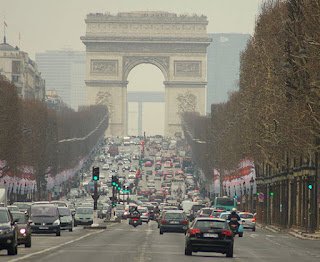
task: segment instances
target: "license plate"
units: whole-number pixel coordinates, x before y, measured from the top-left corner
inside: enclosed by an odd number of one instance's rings
[[[39,229],[44,229],[42,230],[46,229],[50,229],[47,227],[39,227]]]
[[[179,222],[177,221],[172,221],[169,223],[174,224],[179,224]]]
[[[203,237],[218,238],[218,234],[206,233],[205,234],[204,232]]]

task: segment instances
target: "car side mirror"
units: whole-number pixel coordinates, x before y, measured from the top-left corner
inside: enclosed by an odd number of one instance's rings
[[[28,222],[27,222],[29,225],[32,224],[32,220],[28,220]]]
[[[19,218],[17,218],[12,221],[12,225],[16,224],[19,220]]]

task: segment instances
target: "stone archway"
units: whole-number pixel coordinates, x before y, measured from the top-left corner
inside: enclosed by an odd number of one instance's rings
[[[127,134],[127,78],[131,70],[136,66],[143,63],[153,64],[161,70],[164,76],[165,94],[165,136],[173,136],[177,132],[181,132],[181,101],[187,93],[193,100],[193,107],[189,109],[187,103],[183,110],[193,110],[205,115],[205,105],[207,77],[207,47],[212,40],[208,37],[206,29],[208,22],[206,16],[188,16],[165,12],[131,12],[129,13],[120,13],[116,15],[104,14],[91,14],[87,15],[86,23],[87,27],[86,35],[80,38],[86,46],[87,67],[86,84],[88,99],[88,103],[93,104],[97,101],[97,96],[101,96],[101,92],[108,95],[107,103],[111,108],[108,134],[122,136]]]

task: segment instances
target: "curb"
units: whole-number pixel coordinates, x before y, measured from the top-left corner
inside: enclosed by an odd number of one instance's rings
[[[297,231],[293,229],[288,230],[286,229],[281,229],[271,225],[272,226],[268,225],[264,226],[264,225],[257,224],[258,227],[269,231],[275,233],[285,232],[294,237],[304,240],[320,240],[320,235],[318,234],[314,235],[301,232]]]

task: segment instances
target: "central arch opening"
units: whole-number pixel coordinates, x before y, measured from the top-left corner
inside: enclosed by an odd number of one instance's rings
[[[128,135],[143,135],[145,131],[147,135],[164,135],[165,102],[164,99],[165,90],[163,82],[165,80],[162,72],[157,66],[150,64],[143,63],[136,66],[131,70],[128,76],[127,94],[128,98],[127,113],[128,125]]]

